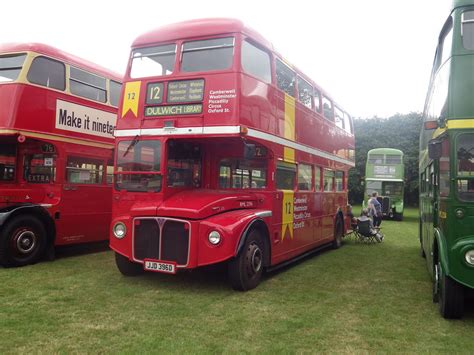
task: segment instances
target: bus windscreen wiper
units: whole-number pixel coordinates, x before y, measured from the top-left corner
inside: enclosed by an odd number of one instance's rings
[[[124,158],[129,152],[139,141],[139,135],[136,135],[127,148],[123,155]]]

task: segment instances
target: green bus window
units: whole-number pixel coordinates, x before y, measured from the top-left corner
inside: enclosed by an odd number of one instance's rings
[[[462,14],[462,27],[461,31],[462,35],[462,40],[464,48],[468,50],[474,50],[474,11],[467,11]]]
[[[466,201],[474,201],[474,133],[466,133],[458,136],[457,143],[457,175],[458,179],[457,186],[459,198]]]

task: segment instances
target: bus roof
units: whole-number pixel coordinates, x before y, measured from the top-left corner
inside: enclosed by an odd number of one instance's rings
[[[242,33],[251,37],[273,51],[273,45],[257,32],[249,27],[245,26],[243,22],[237,19],[225,18],[208,18],[204,19],[197,19],[166,25],[150,31],[136,38],[131,47],[138,47],[155,44],[158,42],[167,42],[174,41],[179,39],[218,35],[228,33]]]
[[[452,5],[452,10],[454,10],[456,8],[466,6],[474,5],[474,0],[453,0]]]
[[[393,154],[404,155],[404,153],[400,150],[392,148],[376,148],[368,151],[368,154]]]
[[[0,54],[3,53],[22,52],[29,51],[48,56],[78,67],[120,82],[122,81],[122,75],[100,66],[94,63],[45,44],[37,43],[7,43],[5,44],[0,44]]]
[[[203,19],[195,19],[166,25],[162,26],[143,34],[136,38],[132,44],[132,48],[144,47],[178,40],[235,33],[241,33],[249,37],[258,42],[274,53],[279,57],[302,77],[314,86],[327,97],[332,99],[338,108],[345,111],[341,105],[335,102],[330,94],[319,86],[316,82],[306,75],[294,65],[287,61],[274,47],[272,43],[255,30],[245,25],[241,20],[229,18],[207,18]]]

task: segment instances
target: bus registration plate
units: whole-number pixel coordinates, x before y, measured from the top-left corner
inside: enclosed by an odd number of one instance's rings
[[[175,274],[176,272],[176,263],[161,262],[153,260],[145,259],[144,262],[144,269],[148,271],[158,272],[171,274]]]

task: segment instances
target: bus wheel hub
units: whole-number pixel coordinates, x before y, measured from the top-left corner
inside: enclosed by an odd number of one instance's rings
[[[18,251],[22,254],[26,254],[29,253],[35,248],[37,241],[36,235],[31,231],[29,230],[24,230],[20,232],[19,233],[15,238],[16,242],[16,247]]]

